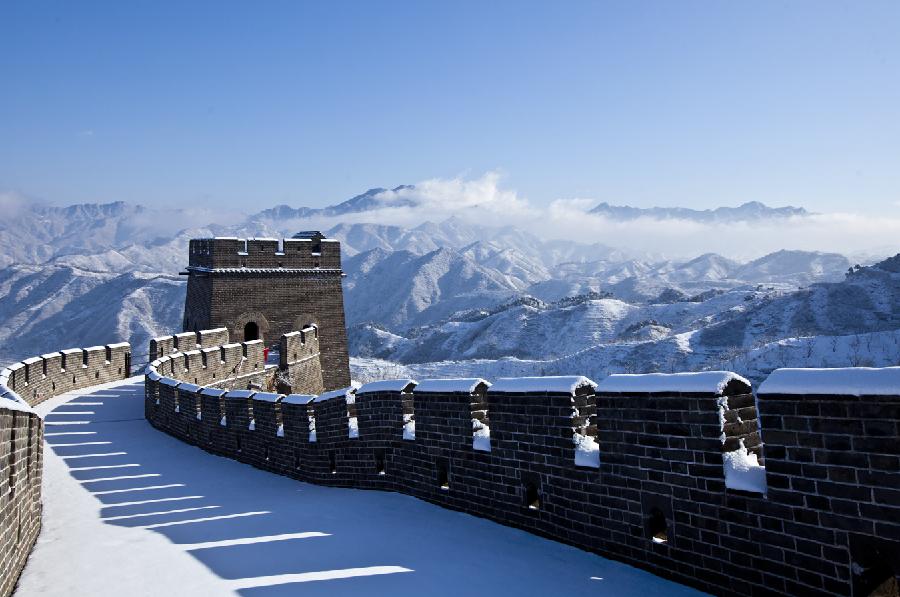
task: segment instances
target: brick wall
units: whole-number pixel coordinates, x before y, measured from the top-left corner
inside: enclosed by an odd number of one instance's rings
[[[41,485],[43,465],[43,420],[30,408],[50,398],[63,393],[130,377],[131,351],[127,342],[82,349],[69,349],[28,359],[0,371],[0,596],[7,596],[12,593],[41,528]]]
[[[900,396],[805,396],[763,395],[759,401],[768,481],[768,494],[729,489],[725,480],[722,455],[743,441],[747,448],[759,450],[756,407],[748,386],[739,383],[706,390],[604,391],[585,384],[566,390],[551,382],[541,388],[499,390],[475,383],[470,391],[424,391],[409,380],[318,396],[225,394],[220,401],[201,401],[202,420],[217,419],[222,402],[228,410],[227,426],[217,426],[217,438],[200,447],[299,480],[335,486],[398,491],[590,550],[712,593],[868,595],[871,589],[900,570],[900,450],[898,443]],[[575,433],[595,434],[600,450],[599,466],[575,466]],[[473,449],[473,417],[488,423],[490,430],[489,451]],[[185,433],[166,416],[153,423],[162,430],[182,437]],[[404,419],[415,413],[415,439],[403,439]],[[348,434],[349,417],[355,415],[359,437]],[[310,415],[315,418],[315,441],[310,441]],[[148,377],[148,385],[165,386]]]
[[[279,358],[279,369],[287,373],[280,391],[299,393],[319,394],[325,391],[322,374],[321,359],[318,337],[318,327],[310,326],[301,330],[287,333],[281,336]]]

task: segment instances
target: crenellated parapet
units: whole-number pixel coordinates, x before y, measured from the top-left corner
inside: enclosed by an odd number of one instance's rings
[[[149,358],[151,362],[159,358],[176,353],[221,346],[229,342],[229,333],[227,328],[222,327],[213,329],[187,332],[154,338],[150,340]]]
[[[71,391],[128,378],[131,366],[131,349],[127,342],[93,347],[68,349],[26,359],[0,370],[0,523],[0,595],[6,596],[11,594],[41,528],[41,492],[44,426],[42,418],[31,408],[53,397]]]
[[[736,581],[748,594],[865,594],[900,569],[892,567],[900,553],[900,447],[897,440],[900,415],[900,369],[857,372],[858,395],[850,395],[833,379],[816,383],[809,371],[781,384],[784,374],[777,372],[760,388],[760,432],[750,383],[729,372],[658,375],[613,375],[598,385],[581,376],[519,379],[391,380],[314,395],[212,390],[172,379],[147,377],[148,388],[172,387],[180,398],[161,402],[153,425],[212,452],[305,481],[335,486],[397,491],[563,541],[715,593],[731,592]],[[886,381],[874,392],[872,375]]]
[[[326,238],[321,233],[312,232],[303,237],[282,239],[266,238],[240,238],[222,237],[198,239],[191,239],[189,246],[189,268],[204,272],[214,273],[218,270],[242,269],[247,270],[261,269],[272,270],[341,270],[340,241]]]
[[[35,357],[10,365],[0,373],[0,383],[9,391],[14,392],[29,404],[34,406],[53,396],[70,391],[126,378],[130,376],[131,360],[131,351],[129,343],[117,343],[103,346],[68,349]]]
[[[168,380],[160,385],[145,385],[145,413],[148,420],[163,427],[176,424],[176,435],[188,437],[200,427],[193,419],[183,415],[182,403],[190,403],[190,407],[200,409],[203,398],[199,396],[195,398],[190,395],[198,390],[276,390],[317,393],[323,391],[322,373],[316,326],[310,326],[282,336],[280,344],[279,365],[267,365],[265,348],[261,340],[230,343],[227,329],[205,330],[152,339],[150,351],[152,355],[161,355],[150,362],[146,375],[154,380]],[[221,410],[224,417],[226,409],[222,406]]]
[[[282,385],[287,387],[284,391],[292,391],[298,393],[320,394],[325,390],[322,373],[317,325],[309,325],[300,330],[283,334],[280,341],[279,360],[279,368],[285,375]]]

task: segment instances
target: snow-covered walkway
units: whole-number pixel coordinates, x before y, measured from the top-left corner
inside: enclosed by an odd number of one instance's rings
[[[241,595],[259,597],[274,595],[506,595],[696,595],[700,593],[630,567],[564,545],[399,494],[328,488],[301,483],[203,452],[153,429],[143,418],[143,378],[56,397],[38,408],[46,417],[44,527],[15,595],[115,596],[160,595]]]

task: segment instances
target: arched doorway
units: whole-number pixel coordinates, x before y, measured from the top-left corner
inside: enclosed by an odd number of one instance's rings
[[[244,329],[244,341],[250,341],[260,339],[259,328],[258,324],[254,321],[250,321],[245,324]]]

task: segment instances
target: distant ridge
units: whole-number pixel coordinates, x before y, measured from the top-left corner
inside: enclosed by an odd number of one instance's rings
[[[250,219],[257,220],[262,220],[266,219],[279,220],[294,218],[305,218],[315,216],[338,216],[353,213],[365,212],[380,208],[395,207],[411,207],[416,205],[415,201],[405,198],[391,200],[378,197],[390,191],[377,186],[338,204],[322,208],[316,208],[302,207],[294,208],[287,205],[279,205],[257,213]],[[402,190],[413,189],[413,185],[401,185],[390,190],[395,193]]]
[[[601,215],[610,219],[622,221],[632,220],[644,217],[656,219],[679,219],[701,222],[754,221],[811,215],[805,208],[790,206],[773,208],[757,201],[751,201],[736,207],[720,207],[713,209],[700,210],[678,207],[663,207],[639,208],[628,206],[615,206],[604,202],[591,209],[589,213]]]

